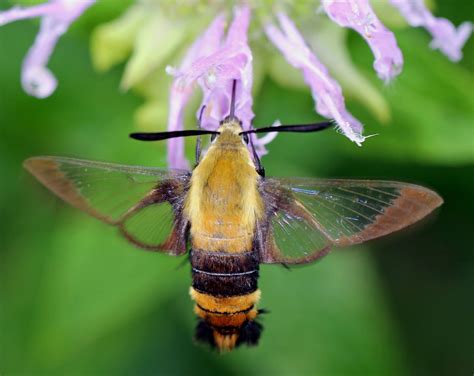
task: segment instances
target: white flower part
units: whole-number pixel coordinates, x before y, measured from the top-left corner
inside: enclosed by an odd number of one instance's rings
[[[452,61],[456,62],[462,59],[462,48],[472,33],[473,25],[471,22],[464,22],[457,28],[448,20],[444,18],[436,18],[426,7],[423,0],[390,0],[390,3],[397,8],[410,25],[414,27],[423,27],[432,35],[433,39],[429,46],[433,49],[438,49]]]
[[[334,119],[337,125],[346,137],[360,146],[365,139],[362,133],[363,128],[361,123],[350,114],[346,109],[340,85],[330,76],[327,69],[307,46],[303,38],[291,20],[283,12],[277,15],[282,31],[272,23],[265,24],[265,33],[270,40],[281,52],[290,64],[302,71],[305,81],[309,86],[316,104],[316,111],[323,116]]]
[[[23,89],[30,95],[41,99],[49,97],[55,90],[57,86],[57,80],[50,70],[43,66],[32,66],[25,69],[23,69],[22,77],[21,77]]]
[[[177,76],[179,73],[178,69],[175,68],[175,67],[168,65],[165,67],[165,71],[168,75],[173,76]]]

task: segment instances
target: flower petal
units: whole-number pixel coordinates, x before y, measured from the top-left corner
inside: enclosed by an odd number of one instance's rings
[[[253,103],[252,93],[253,79],[253,58],[252,53],[248,44],[248,39],[247,34],[251,15],[249,7],[241,7],[235,9],[233,21],[229,28],[224,46],[229,55],[234,56],[234,59],[228,61],[229,66],[228,70],[233,70],[234,76],[228,75],[227,77],[222,75],[216,81],[220,80],[225,81],[223,85],[215,84],[213,88],[201,83],[204,94],[202,105],[209,109],[205,112],[204,121],[205,127],[211,129],[216,129],[219,125],[219,121],[229,114],[233,79],[237,80],[236,93],[235,114],[242,122],[242,127],[249,130],[252,126],[252,121],[254,114],[252,109]],[[265,146],[275,138],[277,134],[273,133],[260,138],[253,134],[251,136],[257,154],[261,157],[267,153]],[[216,58],[216,55],[211,58]]]
[[[203,92],[202,106],[207,106],[203,118],[203,127],[210,129],[217,129],[220,120],[229,114],[232,80],[238,80],[236,98],[236,114],[247,127],[254,114],[251,110],[252,100],[251,92],[252,78],[252,57],[250,49],[247,43],[247,31],[250,18],[250,9],[246,7],[236,8],[234,19],[229,28],[225,42],[211,53],[199,56],[187,69],[174,70],[174,74],[178,78],[178,82],[181,87],[191,87],[196,81],[200,86]]]
[[[55,11],[56,7],[53,1],[49,3],[46,3],[35,6],[23,8],[18,6],[15,6],[8,10],[4,11],[0,11],[0,26],[16,21],[26,19],[38,17],[43,16],[47,14]]]
[[[390,3],[397,8],[410,25],[416,27],[424,27],[433,37],[430,47],[434,49],[438,49],[452,61],[456,62],[462,59],[462,49],[465,43],[472,33],[473,26],[471,22],[464,22],[457,28],[448,20],[444,18],[435,18],[432,14],[426,7],[423,0],[390,0]]]
[[[250,21],[251,13],[249,7],[235,8],[233,21],[229,28],[226,40],[227,45],[236,51],[239,51],[238,56],[240,56],[240,68],[237,79],[237,87],[235,109],[236,116],[242,121],[242,125],[245,130],[251,128],[251,122],[254,116],[252,109],[253,103],[252,91],[253,79],[253,68],[252,64],[253,58],[251,50],[248,44],[248,39],[247,35]],[[222,93],[228,97],[227,109],[223,109],[225,112],[224,116],[230,111],[231,89]]]
[[[84,0],[80,1],[62,0],[53,0],[48,3],[43,4],[26,8],[15,7],[7,11],[0,12],[0,25],[22,19],[42,16],[40,30],[22,65],[22,86],[27,93],[38,98],[44,98],[49,96],[53,93],[57,86],[57,81],[53,74],[48,70],[46,66],[58,40],[67,30],[70,24],[95,2],[95,0]]]
[[[266,24],[265,29],[266,35],[285,57],[290,64],[302,71],[306,83],[310,86],[313,97],[316,103],[316,111],[327,118],[333,118],[336,122],[338,126],[346,136],[360,146],[365,139],[362,135],[362,124],[356,119],[346,110],[344,100],[340,86],[329,74],[326,67],[322,64],[310,50],[305,43],[303,38],[291,20],[283,13],[278,13],[277,17],[283,32],[272,23]]]
[[[218,15],[208,28],[193,44],[189,49],[184,58],[179,71],[184,71],[190,68],[193,62],[202,55],[215,52],[219,47],[224,32],[225,20],[224,15]],[[192,86],[183,85],[179,73],[172,85],[169,100],[168,131],[180,130],[184,128],[183,119],[185,106],[188,102],[192,92]],[[176,138],[167,140],[168,156],[168,165],[172,168],[189,168],[189,162],[186,160],[184,150],[184,140],[180,138]],[[168,73],[174,73],[178,70],[171,68],[167,68]]]
[[[325,11],[332,20],[341,26],[351,28],[358,32],[368,43],[375,57],[374,68],[381,79],[387,82],[396,76],[401,72],[403,64],[403,57],[393,33],[386,29],[373,11],[368,0],[323,0],[323,6]]]
[[[168,129],[170,130],[183,129],[184,106],[188,100],[188,96],[185,94],[171,92],[170,99],[168,121]],[[184,143],[184,139],[180,137],[176,138],[167,139],[168,159],[168,164],[170,168],[189,169],[189,163],[185,156]]]
[[[181,114],[193,84],[197,81],[203,92],[203,99],[200,109],[205,108],[202,118],[202,127],[208,129],[216,129],[223,118],[229,114],[233,80],[237,80],[235,114],[242,122],[244,129],[250,128],[254,114],[252,110],[252,82],[253,78],[252,63],[252,55],[248,42],[247,34],[251,15],[250,7],[244,6],[235,8],[234,18],[230,26],[224,43],[220,46],[220,41],[222,34],[223,24],[217,37],[211,47],[204,50],[205,44],[198,44],[199,53],[189,54],[180,69],[168,67],[168,72],[177,78],[173,86],[171,95],[174,102],[178,102]],[[182,163],[184,156],[182,145],[171,141],[168,143],[170,164]],[[169,129],[182,128],[182,118],[176,123],[172,117],[178,114],[172,102],[170,109]],[[266,153],[264,145],[270,141],[274,135],[262,139],[253,138],[257,151],[261,155]],[[198,118],[201,110],[197,114]]]
[[[377,119],[380,123],[387,123],[391,117],[390,108],[384,97],[377,89],[359,70],[351,58],[347,44],[347,39],[348,29],[342,28],[327,19],[319,22],[318,28],[311,33],[305,35],[307,42],[323,63],[328,67],[330,72],[340,84],[342,88],[346,98],[352,98],[365,106]]]

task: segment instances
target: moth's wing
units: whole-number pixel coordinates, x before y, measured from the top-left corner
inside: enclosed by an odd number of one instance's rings
[[[187,250],[185,237],[187,224],[182,215],[182,208],[189,180],[189,172],[185,171],[122,165],[60,157],[33,157],[24,162],[25,168],[54,193],[70,204],[107,223],[118,227],[125,238],[137,246],[146,249],[167,252],[171,254],[182,254]]]
[[[389,234],[410,225],[423,218],[444,202],[437,193],[424,187],[406,183],[387,181],[353,180],[330,180],[303,178],[269,179],[263,183],[262,193],[267,204],[268,230],[262,245],[262,262],[274,263],[279,262],[291,264],[310,262],[328,253],[330,246],[347,246],[360,243]]]

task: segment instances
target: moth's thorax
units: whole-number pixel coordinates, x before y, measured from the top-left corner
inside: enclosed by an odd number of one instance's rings
[[[185,213],[191,222],[191,240],[194,248],[210,251],[243,252],[251,250],[256,221],[263,213],[263,203],[257,188],[259,176],[245,144],[239,134],[242,130],[238,122],[223,123],[219,129],[220,133],[198,165],[193,171],[190,189],[186,198]]]

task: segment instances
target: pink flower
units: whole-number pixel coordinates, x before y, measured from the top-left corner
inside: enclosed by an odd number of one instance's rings
[[[51,0],[50,2],[35,6],[25,8],[15,7],[6,11],[0,12],[0,26],[12,22],[23,19],[41,17],[41,21],[40,30],[33,45],[28,52],[23,62],[22,71],[22,86],[27,93],[38,98],[44,98],[50,96],[55,90],[57,86],[57,80],[51,72],[46,66],[58,40],[67,30],[70,24],[95,2],[95,0]]]
[[[434,17],[424,4],[422,0],[390,0],[391,4],[396,7],[411,26],[416,27],[422,26],[429,31],[433,38],[430,47],[434,49],[438,49],[443,53],[451,60],[457,62],[462,58],[462,48],[471,34],[473,26],[471,22],[464,22],[457,28],[447,19]]]
[[[283,12],[277,15],[282,31],[272,23],[266,24],[265,31],[268,37],[284,56],[290,64],[302,71],[306,83],[310,86],[313,97],[316,103],[316,111],[326,117],[334,119],[337,125],[346,136],[352,141],[359,145],[366,139],[361,135],[363,125],[346,110],[341,88],[337,82],[330,76],[326,67],[320,62],[312,51],[307,46],[303,38],[290,19]]]
[[[403,59],[402,54],[396,42],[395,35],[384,27],[384,26],[377,17],[371,7],[368,0],[322,0],[323,7],[330,18],[341,26],[351,28],[357,31],[368,43],[375,57],[374,68],[381,79],[387,82],[400,73],[403,65]]]
[[[203,99],[200,108],[205,108],[203,113],[201,127],[208,129],[217,129],[221,120],[229,114],[230,109],[231,89],[232,81],[237,80],[237,89],[235,114],[242,122],[243,129],[248,129],[252,126],[251,122],[254,116],[252,109],[253,100],[251,91],[253,82],[252,55],[248,42],[247,35],[250,19],[250,8],[245,6],[235,10],[233,20],[229,27],[225,38],[223,38],[223,20],[222,15],[217,17],[203,35],[190,49],[187,54],[182,66],[179,70],[168,67],[167,71],[176,77],[170,95],[170,109],[178,107],[181,114],[185,103],[176,94],[177,90],[188,95],[195,82],[199,85],[203,94]],[[254,144],[259,155],[263,155],[267,152],[264,146],[276,136],[273,135],[259,138],[252,134]],[[182,151],[178,154],[172,154],[174,158],[169,158],[170,166],[175,167],[188,165]],[[182,117],[178,124],[170,116],[168,130],[182,129]],[[193,57],[195,61],[191,64],[188,63]]]
[[[163,80],[164,60],[180,53],[182,43],[191,32],[202,29],[201,19],[209,14],[218,14],[185,52],[183,61],[174,68],[167,65],[166,72],[174,77],[169,94],[167,128],[171,131],[184,129],[184,114],[194,88],[199,87],[202,93],[202,101],[197,113],[198,121],[202,112],[201,127],[215,130],[223,118],[229,114],[232,81],[237,80],[235,115],[240,118],[244,129],[250,129],[254,118],[252,88],[254,79],[253,56],[248,39],[252,5],[259,6],[260,15],[265,9],[274,10],[275,6],[251,0],[235,8],[227,30],[228,15],[221,2],[208,2],[206,9],[209,13],[200,13],[193,2],[179,2],[183,12],[176,12],[171,4],[161,4],[158,0],[136,1],[121,18],[103,25],[93,36],[93,58],[98,67],[105,69],[125,60],[132,54],[126,69],[124,88],[134,87],[148,100],[147,108],[166,105],[162,89],[154,84]],[[273,14],[265,18],[263,26],[264,34],[291,65],[300,71],[314,98],[316,111],[321,115],[334,121],[338,129],[349,139],[359,145],[367,138],[363,133],[363,126],[347,109],[341,87],[322,61],[327,61],[321,52],[319,58],[305,41],[299,29],[281,8],[275,15],[278,22],[272,21]],[[0,26],[20,19],[41,17],[41,26],[35,42],[23,62],[22,83],[26,92],[39,98],[47,97],[56,89],[57,81],[46,65],[59,38],[68,28],[96,0],[50,0],[43,4],[25,8],[16,7],[0,13]],[[337,25],[355,30],[363,37],[370,47],[374,56],[374,69],[381,80],[388,82],[402,72],[403,58],[393,33],[382,24],[367,0],[322,0],[322,7],[329,18]],[[411,26],[424,26],[434,37],[430,47],[439,49],[455,62],[462,57],[461,49],[472,32],[472,23],[462,23],[457,29],[446,19],[436,18],[428,11],[421,0],[390,0],[400,11]],[[168,144],[168,163],[170,167],[189,168],[182,139],[169,139]],[[351,78],[333,69],[332,73],[344,78],[345,82],[365,82],[352,66],[344,47],[339,46],[337,57],[350,72]],[[266,146],[277,134],[270,133],[264,137],[251,136],[259,157],[267,153]],[[166,108],[160,107],[146,120],[151,126],[167,122],[162,117]],[[363,96],[374,98],[374,89],[367,83]],[[308,6],[295,2],[294,9],[307,12]],[[381,96],[370,102],[386,104]],[[286,69],[272,74],[286,76]],[[314,14],[317,22],[326,16]],[[331,39],[331,43],[343,40],[339,37]]]
[[[209,54],[215,53],[219,46],[224,32],[225,20],[224,15],[218,15],[201,37],[197,39],[187,52],[181,65],[179,71],[167,66],[167,71],[171,74],[177,76],[171,87],[169,101],[168,130],[172,131],[184,129],[183,114],[186,105],[192,93],[192,87],[185,82],[185,74],[198,59]],[[189,168],[189,164],[184,155],[184,141],[181,137],[168,140],[168,163],[171,167],[184,169]]]

